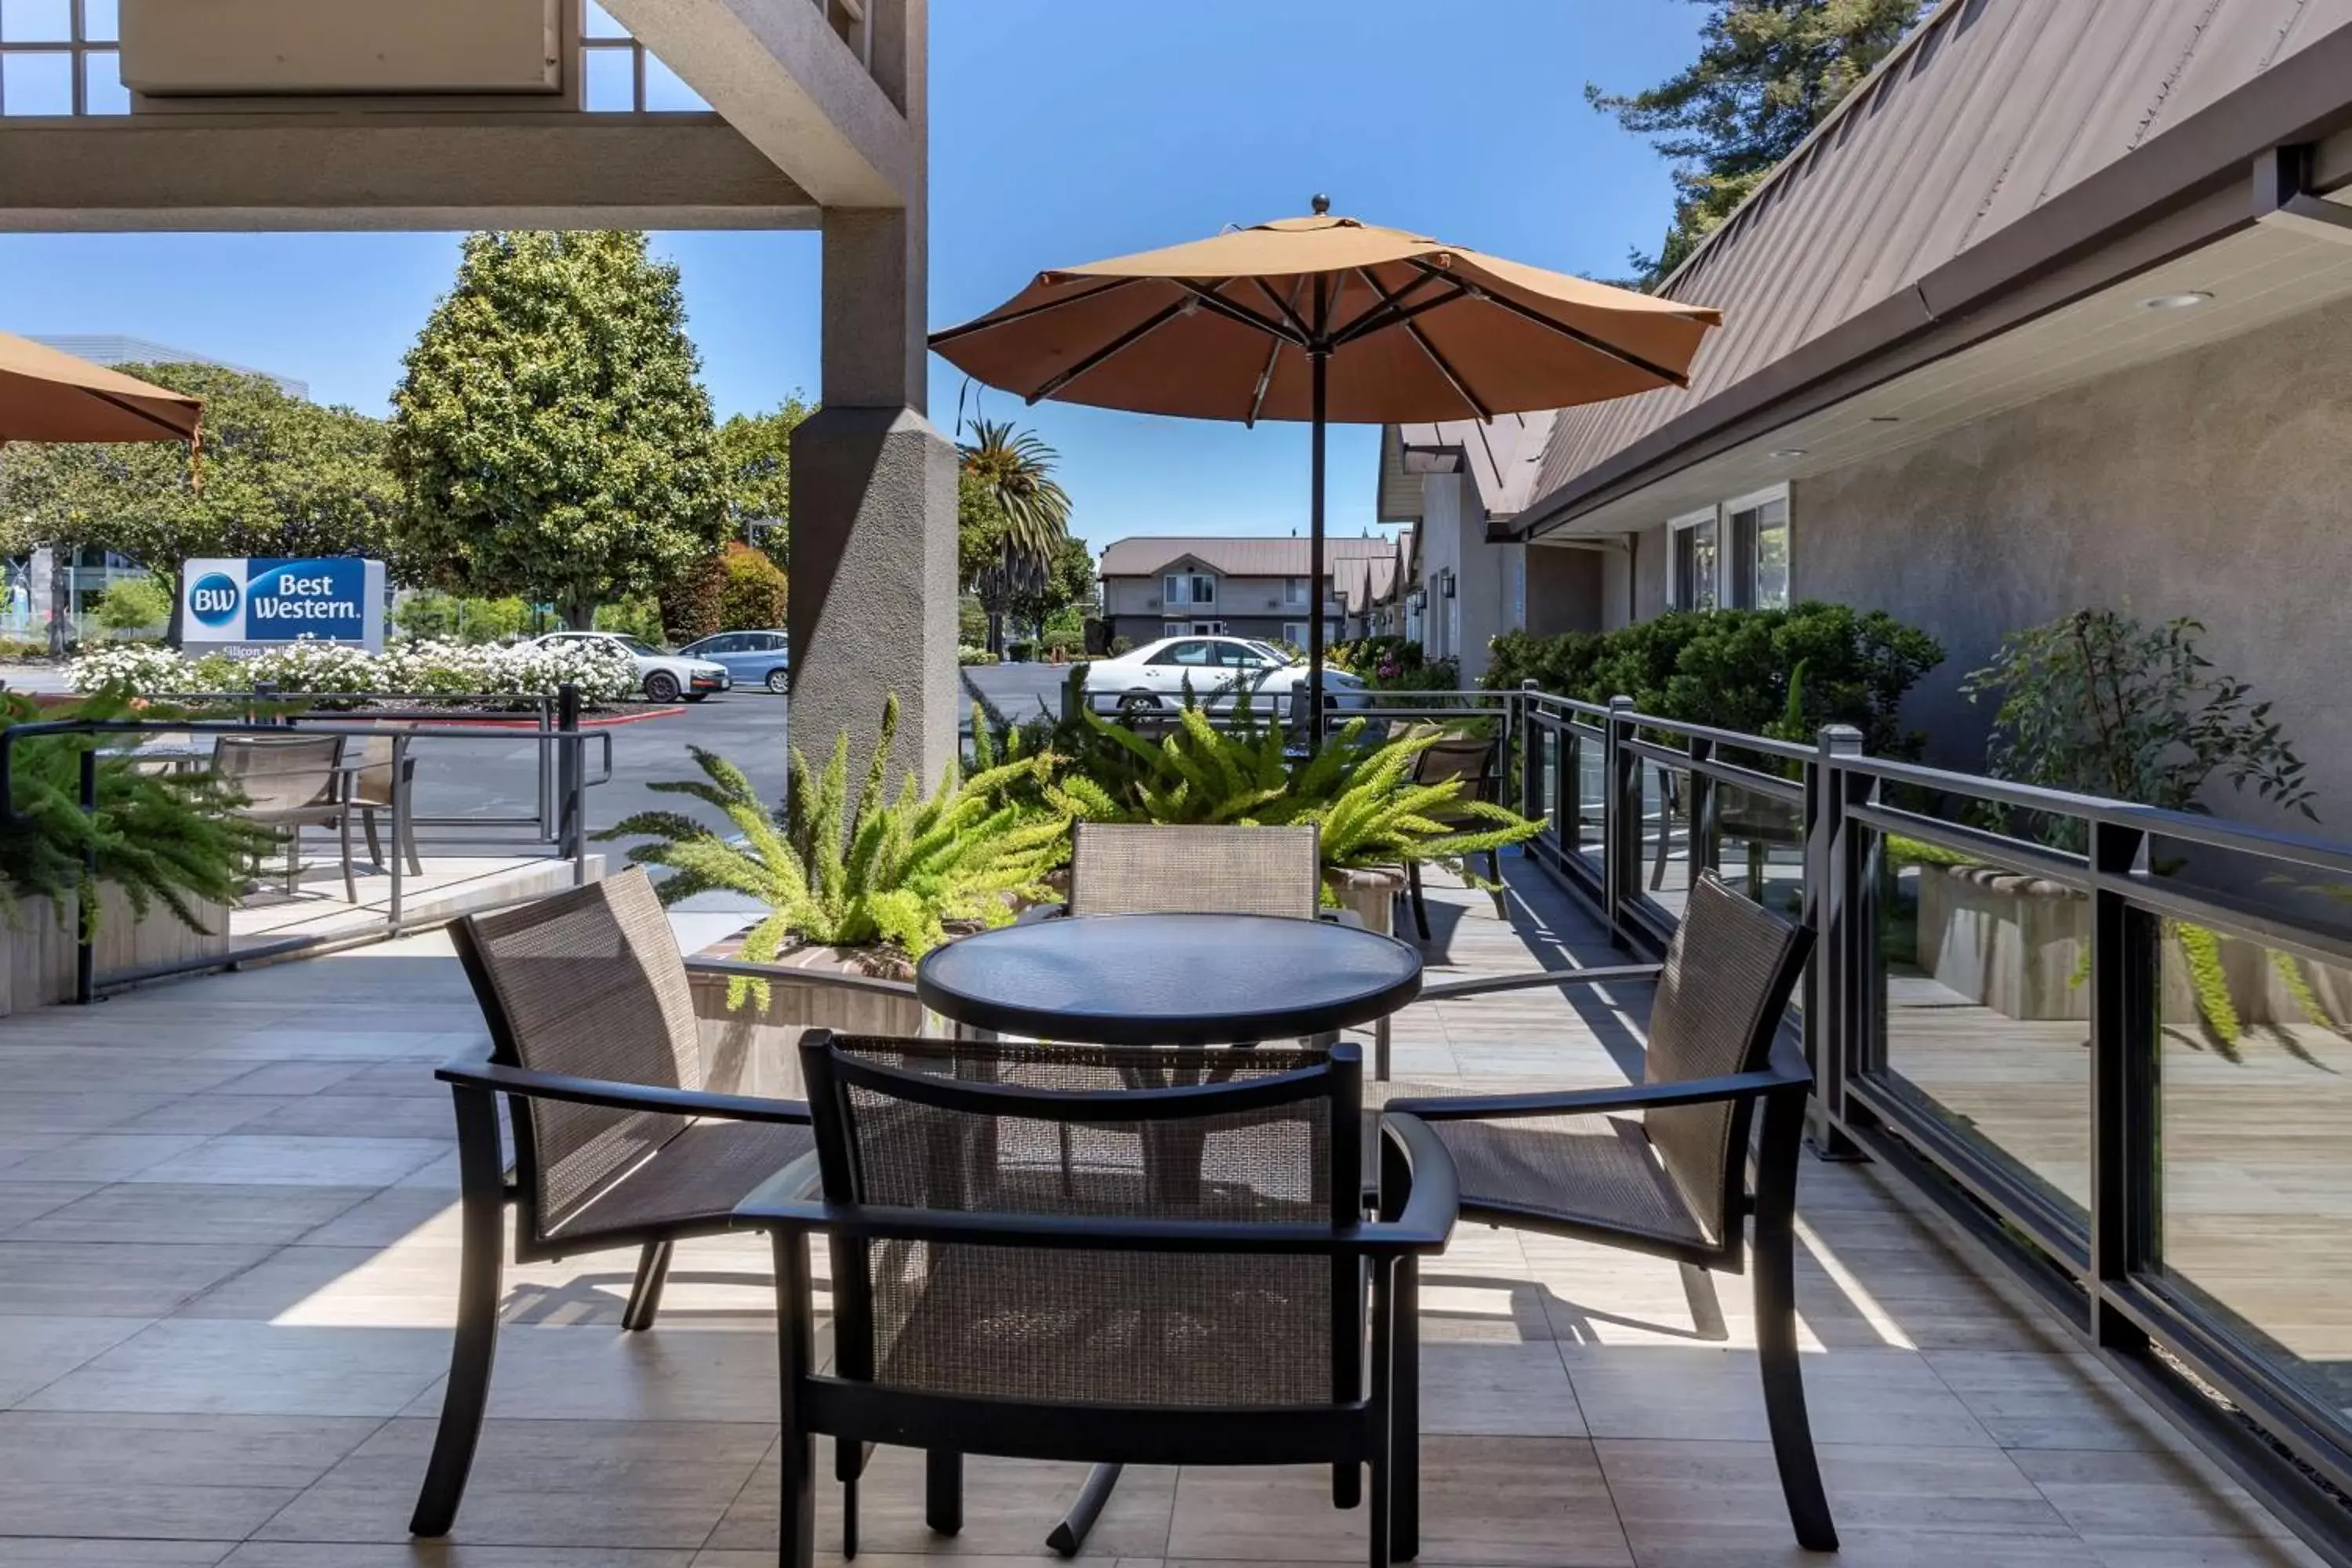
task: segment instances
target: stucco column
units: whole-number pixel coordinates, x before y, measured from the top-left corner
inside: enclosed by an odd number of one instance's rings
[[[866,766],[887,696],[896,693],[902,707],[890,785],[905,767],[918,768],[927,790],[958,754],[955,451],[924,416],[924,238],[919,205],[912,209],[829,210],[825,213],[821,408],[793,434],[792,560],[788,622],[792,645],[792,742],[820,768],[840,732],[850,733],[853,786]]]

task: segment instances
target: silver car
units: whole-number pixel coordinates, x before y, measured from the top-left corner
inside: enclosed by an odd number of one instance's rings
[[[1124,654],[1093,663],[1087,668],[1085,689],[1089,705],[1097,710],[1137,717],[1181,709],[1188,688],[1198,706],[1210,712],[1230,711],[1245,694],[1255,713],[1288,721],[1295,700],[1303,702],[1309,678],[1308,665],[1268,643],[1237,637],[1196,636],[1163,638]],[[1327,666],[1324,677],[1326,707],[1344,708],[1361,705],[1363,683],[1351,673]]]

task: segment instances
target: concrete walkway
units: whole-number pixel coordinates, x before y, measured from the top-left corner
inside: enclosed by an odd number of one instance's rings
[[[509,1272],[493,1408],[454,1543],[410,1543],[404,1531],[438,1408],[458,1258],[449,1106],[430,1066],[479,1044],[478,1016],[444,939],[427,937],[0,1020],[0,1566],[18,1568],[748,1568],[774,1560],[774,1342],[761,1243],[731,1238],[682,1247],[659,1326],[635,1336],[616,1327],[634,1256],[615,1253]],[[2315,1563],[2015,1290],[1986,1281],[1940,1222],[1915,1215],[1865,1168],[1807,1163],[1798,1280],[1809,1391],[1847,1565],[2200,1568]],[[1471,1228],[1433,1268],[1426,1289],[1426,1564],[1815,1563],[1791,1544],[1765,1438],[1744,1280],[1689,1290],[1675,1266],[1577,1244]],[[1095,1563],[1360,1562],[1362,1514],[1331,1510],[1325,1471],[1130,1470],[1087,1551]],[[1544,993],[1412,1009],[1396,1027],[1400,1077],[1607,1084],[1637,1068],[1646,996],[1638,985],[1564,1001]],[[973,1459],[961,1538],[928,1536],[914,1457],[886,1449],[868,1473],[862,1563],[887,1568],[921,1554],[1036,1562],[1078,1468]],[[1461,972],[1612,959],[1565,897],[1520,867],[1507,924],[1479,894],[1440,890],[1432,960]],[[819,1543],[837,1549],[836,1488],[824,1484]]]

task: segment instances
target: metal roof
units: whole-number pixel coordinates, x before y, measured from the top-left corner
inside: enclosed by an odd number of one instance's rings
[[[1101,557],[1101,576],[1152,576],[1189,560],[1224,576],[1306,576],[1310,567],[1310,541],[1305,537],[1139,536],[1118,541],[1106,547]],[[1388,535],[1326,537],[1326,574],[1332,574],[1343,561],[1395,556],[1398,541]]]
[[[2349,0],[1947,0],[1664,285],[1668,296],[1719,307],[1727,319],[1699,356],[1690,384],[1558,414],[1533,488],[1536,502],[1652,433],[1914,286],[1934,269],[1979,247],[2181,122],[2352,22]]]
[[[1548,410],[1500,416],[1490,421],[1455,421],[1397,426],[1383,433],[1381,521],[1396,521],[1388,509],[1396,505],[1401,518],[1419,517],[1419,484],[1396,485],[1391,473],[1417,479],[1422,473],[1468,472],[1483,509],[1489,517],[1507,517],[1521,510],[1533,496],[1556,413]]]

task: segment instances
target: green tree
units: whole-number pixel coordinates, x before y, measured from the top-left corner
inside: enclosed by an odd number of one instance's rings
[[[730,542],[720,558],[723,575],[719,613],[721,630],[770,629],[783,626],[787,610],[788,577],[764,551]]]
[[[166,582],[152,574],[123,578],[105,590],[95,612],[98,624],[106,630],[119,632],[142,632],[168,624],[174,606],[174,593]]]
[[[1696,248],[1902,38],[1918,16],[1922,0],[1689,0],[1710,6],[1698,60],[1662,84],[1622,96],[1588,83],[1587,102],[1615,116],[1628,131],[1650,137],[1662,153],[1675,162],[1675,215],[1657,255],[1630,254],[1643,287],[1656,287]]]
[[[974,418],[970,424],[971,439],[960,446],[959,543],[965,582],[979,597],[989,617],[989,652],[1003,653],[1004,619],[1022,595],[1040,592],[1052,571],[1056,554],[1068,539],[1069,497],[1052,475],[1059,455],[1033,432],[1019,432],[1008,422]]]
[[[1098,587],[1094,556],[1083,540],[1066,538],[1054,556],[1047,571],[1014,595],[1009,610],[1018,623],[1026,623],[1042,636],[1045,622],[1066,612],[1094,604]]]
[[[206,363],[124,365],[125,374],[205,399],[202,456],[193,464],[187,447],[173,443],[10,445],[0,465],[0,515],[11,520],[20,545],[98,546],[133,557],[166,584],[174,582],[184,560],[205,556],[393,556],[400,491],[385,463],[387,441],[384,424],[346,407],[320,405],[288,395],[268,378]]]
[[[714,551],[727,531],[729,494],[716,453],[711,409],[687,333],[677,268],[650,260],[642,233],[497,231],[467,237],[453,290],[439,302],[407,357],[392,423],[392,466],[407,490],[404,547],[416,568],[437,587],[493,596],[519,592],[553,605],[570,627],[589,627],[596,606],[667,581]]]
[[[790,445],[793,431],[814,411],[797,395],[788,397],[773,411],[754,415],[734,414],[716,432],[716,452],[728,495],[733,538],[750,544],[750,524],[768,522],[764,549],[781,564],[788,560],[790,501]]]

